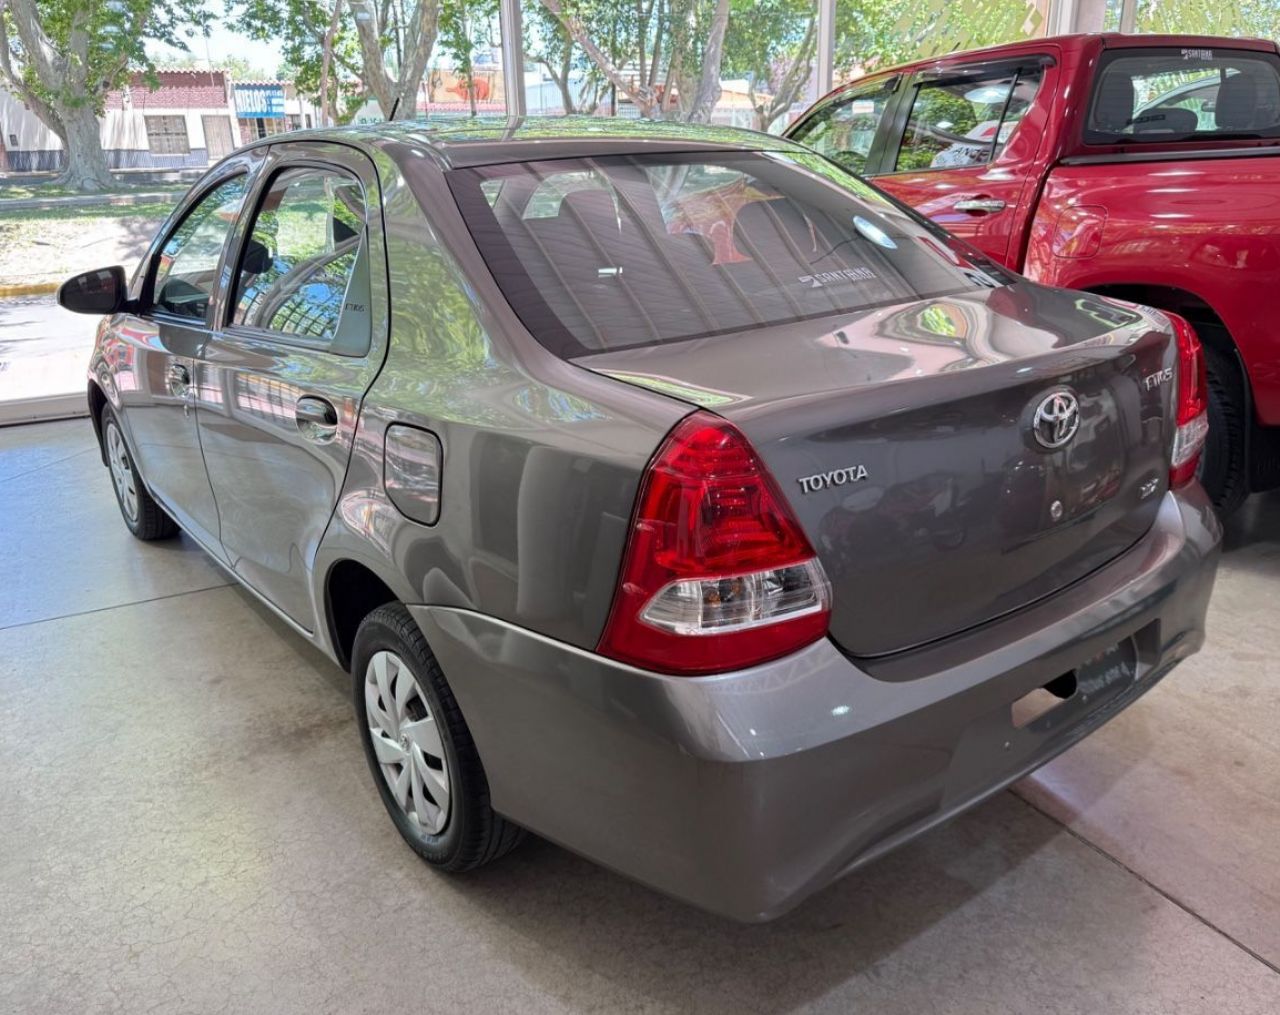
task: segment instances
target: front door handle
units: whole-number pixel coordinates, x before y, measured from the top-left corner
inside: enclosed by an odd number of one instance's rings
[[[1003,200],[983,197],[964,199],[956,202],[954,207],[957,211],[976,214],[984,214],[1002,211],[1007,206]]]
[[[171,361],[168,365],[166,372],[166,383],[169,393],[175,398],[186,398],[190,389],[190,372],[187,366],[179,362]]]
[[[297,401],[295,412],[296,420],[299,431],[306,439],[318,442],[326,442],[333,439],[337,434],[338,416],[335,407],[325,399],[312,396],[304,396]]]

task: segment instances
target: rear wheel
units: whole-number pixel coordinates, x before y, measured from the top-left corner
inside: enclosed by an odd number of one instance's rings
[[[1229,357],[1206,343],[1204,347],[1208,380],[1208,412],[1209,430],[1199,469],[1199,478],[1209,495],[1220,517],[1225,518],[1238,509],[1250,491],[1246,444],[1247,415],[1243,388],[1238,369]]]
[[[363,747],[382,801],[402,837],[427,863],[448,871],[464,871],[486,864],[516,847],[525,833],[490,809],[488,785],[474,742],[436,659],[408,611],[400,604],[387,604],[373,611],[361,624],[355,639],[352,664],[353,693]]]
[[[106,459],[122,516],[127,526],[135,537],[148,541],[168,538],[177,534],[178,526],[151,497],[141,478],[123,435],[123,431],[112,407],[108,404],[103,406],[101,418],[101,431]]]

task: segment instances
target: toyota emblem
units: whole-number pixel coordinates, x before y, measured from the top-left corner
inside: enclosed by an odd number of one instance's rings
[[[1080,411],[1078,401],[1074,394],[1067,391],[1057,391],[1043,399],[1036,409],[1032,423],[1032,428],[1037,442],[1046,449],[1055,450],[1064,446],[1075,436],[1080,424]]]

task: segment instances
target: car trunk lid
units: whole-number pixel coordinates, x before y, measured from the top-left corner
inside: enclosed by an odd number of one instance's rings
[[[984,623],[1060,590],[1123,553],[1152,525],[1167,481],[1177,349],[1162,317],[1099,298],[1020,282],[1012,286],[745,332],[579,357],[578,365],[718,412],[743,430],[774,475],[823,564],[834,591],[830,636],[851,655],[874,656],[907,649]]]

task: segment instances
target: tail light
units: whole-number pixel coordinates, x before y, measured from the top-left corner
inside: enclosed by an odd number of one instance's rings
[[[611,612],[598,648],[601,654],[642,667],[675,674],[703,674],[745,667],[780,657],[823,637],[828,627],[831,594],[824,571],[774,481],[744,435],[728,421],[699,410],[675,426],[648,467],[640,491]]]
[[[1209,428],[1207,412],[1207,383],[1205,357],[1201,343],[1192,326],[1181,316],[1165,312],[1174,329],[1178,350],[1177,401],[1177,427],[1171,460],[1170,487],[1175,489],[1189,484],[1195,477]]]

